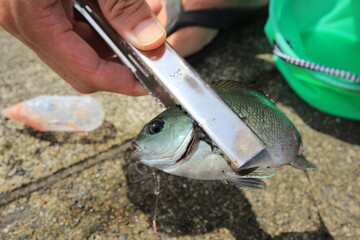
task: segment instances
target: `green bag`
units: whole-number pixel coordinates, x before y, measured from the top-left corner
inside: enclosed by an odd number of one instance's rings
[[[269,40],[274,47],[275,62],[280,71],[293,89],[307,102],[313,106],[327,113],[342,117],[360,120],[360,0],[270,0],[269,17],[265,27],[265,31]]]

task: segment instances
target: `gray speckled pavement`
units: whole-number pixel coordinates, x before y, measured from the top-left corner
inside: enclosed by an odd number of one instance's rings
[[[262,191],[243,189],[213,181],[197,181],[160,173],[160,190],[157,209],[155,207],[154,180],[151,170],[128,158],[128,144],[146,122],[159,113],[160,109],[150,97],[131,97],[108,93],[98,93],[91,95],[104,104],[106,113],[105,122],[98,130],[86,133],[42,133],[9,119],[0,118],[0,239],[188,239],[360,239],[360,123],[324,114],[306,104],[291,90],[274,66],[270,48],[263,32],[264,19],[247,27],[237,28],[224,32],[205,50],[189,60],[206,80],[230,79],[254,84],[267,93],[294,123],[303,137],[305,156],[319,167],[316,172],[306,172],[287,167],[280,168],[276,176],[266,180],[268,187]],[[0,109],[41,94],[72,95],[77,93],[49,69],[28,49],[1,29],[0,34]],[[155,208],[158,237],[154,235],[152,224]],[[7,176],[16,164],[17,172]]]

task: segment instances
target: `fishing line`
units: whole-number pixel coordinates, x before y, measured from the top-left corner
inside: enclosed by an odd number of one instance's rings
[[[169,189],[179,201],[182,206],[190,213],[195,220],[195,222],[198,222],[204,230],[206,232],[207,232],[207,228],[206,227],[200,219],[201,218],[197,217],[195,213],[189,209],[181,199],[169,185],[168,187]]]
[[[152,222],[154,234],[155,234],[155,237],[159,237],[159,235],[157,229],[157,225],[156,221],[158,205],[160,190],[160,175],[155,173],[157,172],[154,170],[153,169],[152,174],[154,185],[154,190],[155,200],[154,213]]]

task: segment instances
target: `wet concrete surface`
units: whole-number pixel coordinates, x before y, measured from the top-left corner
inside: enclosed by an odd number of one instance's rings
[[[149,96],[136,98],[109,93],[97,93],[92,95],[104,105],[106,115],[104,124],[96,131],[85,133],[42,133],[9,119],[0,118],[0,239],[360,239],[360,209],[360,123],[328,115],[309,106],[294,93],[276,69],[272,61],[271,49],[263,33],[264,19],[246,27],[239,27],[224,32],[204,51],[190,58],[190,62],[208,82],[221,79],[236,80],[255,86],[265,92],[294,123],[303,137],[305,156],[317,166],[319,170],[306,172],[286,167],[277,170],[277,175],[266,180],[267,190],[256,190],[242,189],[215,181],[198,181],[169,175],[152,170],[129,158],[128,144],[137,134],[144,124],[161,111]],[[0,36],[0,109],[33,97],[44,94],[72,95],[77,93],[48,68],[28,49],[2,30]],[[153,222],[155,216],[158,235],[154,235]],[[154,194],[157,185],[160,190],[158,194]]]

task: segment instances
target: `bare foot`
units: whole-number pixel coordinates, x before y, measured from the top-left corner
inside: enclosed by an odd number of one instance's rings
[[[170,35],[167,39],[170,44],[184,57],[189,56],[201,50],[215,38],[219,31],[218,29],[206,28],[204,27],[193,26],[182,28]],[[263,6],[267,4],[268,0],[181,0],[184,11],[203,9],[221,7],[247,7],[251,8]],[[162,9],[158,15],[158,17],[163,26],[166,26],[167,21],[166,4],[166,0],[161,0]]]

